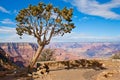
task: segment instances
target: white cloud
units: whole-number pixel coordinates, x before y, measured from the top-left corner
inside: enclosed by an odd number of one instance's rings
[[[15,33],[10,35],[6,38],[3,38],[0,42],[34,42],[35,44],[36,40],[33,36],[23,35],[21,40],[20,36]]]
[[[81,18],[80,17],[79,21],[86,21],[90,19],[90,18],[86,16]],[[92,17],[91,19],[93,19]]]
[[[2,26],[0,26],[0,42],[36,42],[36,40],[33,36],[23,35],[21,40],[20,37],[20,36],[16,34],[16,32],[15,28],[8,27]]]
[[[111,10],[114,8],[120,8],[120,0],[113,0],[109,2],[101,4],[97,1],[95,0],[76,0],[70,1],[72,0],[66,0],[68,1],[73,5],[76,7],[77,7],[77,9],[81,12],[85,14],[96,16],[98,16],[108,19],[120,19],[120,14],[118,14]]]
[[[8,19],[2,19],[4,20],[0,21],[2,24],[10,24],[15,25],[16,23],[12,21],[13,20],[6,18]]]
[[[4,26],[0,26],[0,32],[1,34],[5,34],[9,33],[7,34],[11,33],[15,33],[15,31],[16,33],[15,28],[6,27]]]
[[[58,36],[53,38],[52,41],[55,42],[92,42],[95,41],[93,42],[104,41],[119,41],[120,37],[118,36],[114,37],[108,36],[97,36],[91,35],[80,33],[73,32],[69,34],[65,34],[64,36]]]
[[[119,41],[120,40],[120,36],[113,37],[109,36],[98,36],[90,35],[82,33],[73,32],[69,34],[65,34],[64,36],[57,36],[52,38],[51,42],[91,42],[96,41],[94,42],[101,41]],[[36,42],[36,38],[32,37],[34,36],[23,35],[21,40],[20,37],[20,36],[16,34],[16,32],[15,28],[5,27],[0,27],[0,42]]]
[[[1,6],[0,7],[0,11],[6,13],[10,13],[8,10]]]
[[[2,38],[4,37],[0,37],[0,42],[34,42],[35,44],[36,40],[33,36],[31,36],[26,35],[22,36],[22,40],[19,35],[18,37],[18,35],[14,33],[15,34],[10,34],[9,36]]]

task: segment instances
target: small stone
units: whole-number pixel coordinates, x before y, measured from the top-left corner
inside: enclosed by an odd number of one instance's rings
[[[33,74],[28,74],[29,77],[33,76],[31,75]]]
[[[41,68],[37,68],[37,71],[41,70],[39,69]]]
[[[105,64],[102,64],[102,67],[105,67]]]
[[[104,78],[107,78],[109,76],[106,74],[102,76],[106,77]]]
[[[108,74],[109,78],[110,77],[114,76],[112,74]]]

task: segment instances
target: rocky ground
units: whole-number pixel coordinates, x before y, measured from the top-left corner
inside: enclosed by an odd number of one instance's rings
[[[87,69],[81,69],[83,68],[79,69],[75,69],[65,70],[60,70],[52,71],[47,75],[43,75],[46,77],[42,77],[34,80],[43,80],[41,79],[46,80],[120,80],[120,60],[100,60],[101,63],[103,63],[103,65],[106,69],[101,70]]]
[[[0,72],[0,80],[120,80],[120,60],[99,60],[99,62],[103,63],[103,66],[107,69],[99,70],[92,69],[90,68],[91,69],[86,68],[88,69],[81,68],[75,69],[69,69],[53,70],[51,71],[47,74],[40,75],[39,78],[35,77],[34,78],[30,77],[26,77],[26,76],[23,77],[24,74],[19,73],[17,74],[14,73],[10,74],[9,73],[1,74],[4,72]],[[29,76],[31,76],[30,74]]]

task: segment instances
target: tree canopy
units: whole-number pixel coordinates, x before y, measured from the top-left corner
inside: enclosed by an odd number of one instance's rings
[[[29,7],[21,10],[20,11],[16,18],[17,22],[18,22],[17,26],[19,26],[15,29],[17,30],[17,34],[21,36],[24,34],[32,35],[37,38],[37,40],[40,45],[45,44],[49,44],[50,41],[52,36],[61,35],[63,36],[65,32],[66,33],[70,33],[73,28],[75,28],[74,24],[71,19],[73,14],[73,10],[72,8],[68,9],[66,7],[61,10],[58,8],[52,6],[54,5],[50,4],[46,5],[45,4],[41,2],[36,6],[29,5]]]

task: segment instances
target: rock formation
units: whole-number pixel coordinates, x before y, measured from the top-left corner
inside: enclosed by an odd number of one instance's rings
[[[17,67],[10,59],[10,55],[9,57],[1,47],[0,50],[0,71],[2,71],[14,69]]]
[[[23,65],[27,66],[29,61],[30,61],[34,54],[37,49],[37,44],[31,43],[0,43],[0,47],[6,52],[6,54],[10,55],[11,59],[17,64],[22,67],[23,67]]]

